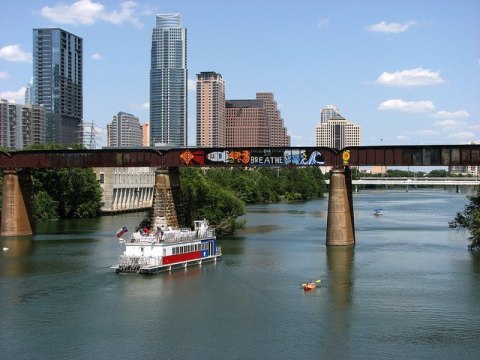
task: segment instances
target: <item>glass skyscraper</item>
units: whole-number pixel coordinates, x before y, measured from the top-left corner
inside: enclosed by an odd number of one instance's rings
[[[156,26],[152,32],[151,64],[150,79],[150,141],[153,146],[187,146],[187,140],[187,32],[186,28],[182,27],[180,14],[162,14],[156,15]]]
[[[82,142],[81,126],[83,115],[83,39],[59,28],[43,28],[41,29],[33,29],[33,84],[34,88],[33,99],[33,104],[44,106],[46,117],[46,124],[47,142],[53,142],[68,145]]]

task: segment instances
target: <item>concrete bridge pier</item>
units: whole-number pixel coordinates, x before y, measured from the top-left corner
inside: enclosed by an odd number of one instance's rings
[[[15,236],[32,235],[35,230],[35,222],[33,214],[33,183],[31,175],[28,171],[19,175],[16,170],[4,170],[3,181],[3,198],[0,236]]]
[[[330,173],[329,195],[328,208],[326,246],[349,246],[355,244],[354,218],[352,194],[352,177],[349,167],[340,166],[332,169]]]
[[[181,186],[179,168],[171,168],[167,169],[161,168],[155,169],[155,182],[152,208],[151,223],[154,227],[163,225],[166,226],[176,227],[183,226],[185,222],[181,196]]]

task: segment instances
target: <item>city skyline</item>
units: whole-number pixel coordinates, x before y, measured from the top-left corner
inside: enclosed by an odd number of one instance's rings
[[[32,28],[59,27],[82,38],[84,42],[84,122],[93,121],[104,130],[113,113],[123,111],[135,114],[142,124],[149,121],[149,84],[151,33],[155,14],[180,13],[189,36],[188,43],[189,90],[188,95],[188,145],[195,145],[195,74],[206,71],[216,71],[226,80],[226,99],[250,99],[258,92],[273,92],[293,145],[313,146],[315,142],[315,128],[320,121],[320,110],[329,104],[338,105],[346,119],[362,127],[362,145],[403,144],[455,144],[480,140],[480,50],[478,43],[480,3],[472,0],[452,1],[343,1],[333,4],[321,1],[301,1],[295,4],[285,1],[203,2],[201,8],[195,1],[125,2],[91,0],[22,2],[7,0],[2,3],[0,27],[0,42],[0,97],[23,103],[25,87],[32,75]],[[204,21],[213,13],[220,14],[213,23]]]

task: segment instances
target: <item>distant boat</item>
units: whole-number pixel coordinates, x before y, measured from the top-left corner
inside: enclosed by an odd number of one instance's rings
[[[374,215],[376,216],[383,215],[383,210],[381,209],[374,209]]]

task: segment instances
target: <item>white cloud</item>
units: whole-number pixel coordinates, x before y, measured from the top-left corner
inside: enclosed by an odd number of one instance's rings
[[[99,21],[103,21],[118,25],[125,23],[130,23],[137,27],[142,27],[143,25],[135,14],[136,2],[132,1],[125,1],[120,4],[120,9],[107,12],[104,5],[102,3],[89,0],[79,0],[69,5],[61,3],[51,7],[45,6],[40,11],[41,15],[57,23],[77,25],[92,25]]]
[[[414,131],[414,134],[422,136],[430,136],[437,135],[438,133],[438,131],[427,129],[425,130],[420,130]]]
[[[457,127],[461,125],[463,125],[463,123],[453,119],[446,119],[442,120],[438,120],[434,122],[434,125],[438,127],[444,128],[450,128]]]
[[[378,110],[383,111],[394,111],[411,112],[416,113],[429,111],[435,108],[433,102],[429,101],[405,101],[401,99],[391,99],[383,102],[379,105]]]
[[[317,24],[317,27],[320,28],[326,27],[330,22],[330,20],[325,18],[321,19],[320,19]]]
[[[469,141],[474,141],[475,137],[475,135],[473,132],[465,131],[463,132],[459,132],[450,134],[448,137],[455,140],[462,141],[466,141],[471,142]]]
[[[150,109],[150,105],[149,101],[147,101],[143,103],[138,105],[130,105],[131,108],[138,110],[148,110]]]
[[[5,99],[14,102],[19,102],[23,103],[25,98],[25,93],[26,87],[21,87],[19,90],[15,91],[8,91],[2,92],[0,93],[0,97],[1,99]]]
[[[196,92],[196,80],[194,80],[188,79],[188,91],[192,92]]]
[[[1,71],[0,72],[0,79],[5,79],[9,77],[9,74],[7,72]]]
[[[398,135],[395,137],[399,140],[409,140],[410,138],[408,136],[402,135]]]
[[[8,61],[17,62],[32,62],[32,54],[27,52],[23,51],[19,45],[8,45],[0,49],[0,58]]]
[[[104,58],[101,54],[97,53],[93,53],[95,54],[92,54],[91,58],[94,60],[100,60]]]
[[[430,115],[433,117],[438,118],[465,118],[469,117],[469,113],[465,110],[460,110],[452,112],[446,111],[439,111],[434,114]]]
[[[379,23],[375,24],[368,27],[368,31],[369,30],[373,32],[392,33],[400,33],[406,31],[411,27],[417,23],[414,21],[408,21],[402,24],[403,23],[387,23],[386,21],[382,21]]]
[[[416,86],[435,85],[440,84],[446,82],[440,77],[439,72],[435,72],[428,69],[418,68],[413,69],[405,70],[392,73],[387,72],[383,72],[377,79],[377,83],[384,85],[399,86]]]

